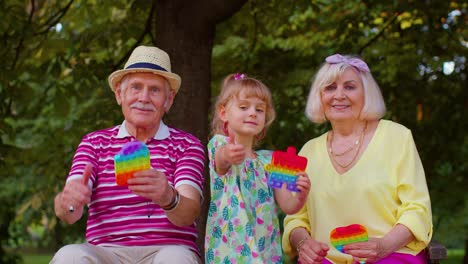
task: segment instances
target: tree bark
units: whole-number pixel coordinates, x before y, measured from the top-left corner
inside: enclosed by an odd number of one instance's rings
[[[171,59],[172,71],[180,75],[183,83],[165,120],[169,124],[193,134],[201,140],[205,146],[208,140],[209,115],[211,92],[211,56],[215,32],[216,24],[227,19],[240,9],[247,0],[233,0],[229,1],[207,0],[190,1],[182,0],[156,0],[156,46],[166,51]],[[201,214],[197,224],[199,237],[197,243],[201,251],[203,263],[204,243],[206,220],[210,198],[209,177],[205,171],[204,199]]]

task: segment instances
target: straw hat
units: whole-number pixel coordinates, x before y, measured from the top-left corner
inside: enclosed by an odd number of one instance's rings
[[[156,47],[140,46],[135,48],[125,65],[124,69],[116,71],[109,75],[108,82],[112,90],[115,92],[116,85],[127,73],[142,72],[150,72],[163,77],[167,79],[170,85],[171,90],[177,93],[181,83],[181,79],[179,75],[171,72],[171,65],[169,56],[166,52]]]

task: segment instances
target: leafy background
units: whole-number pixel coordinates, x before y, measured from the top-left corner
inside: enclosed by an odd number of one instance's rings
[[[435,237],[449,248],[466,248],[468,242],[467,155],[468,149],[467,96],[468,4],[464,1],[366,1],[244,0],[242,8],[232,16],[216,20],[211,56],[211,71],[207,76],[212,87],[195,87],[209,90],[212,100],[218,92],[221,80],[231,72],[244,72],[263,81],[271,88],[278,116],[261,147],[273,149],[285,149],[289,144],[299,148],[309,139],[319,135],[328,129],[327,125],[310,124],[303,112],[312,77],[326,56],[335,53],[360,55],[366,60],[381,88],[388,108],[387,117],[412,129],[425,169],[432,200]],[[83,240],[84,220],[70,227],[58,222],[53,213],[53,196],[62,189],[77,144],[86,133],[120,123],[123,118],[106,80],[111,71],[121,68],[133,47],[138,44],[157,45],[162,26],[155,26],[155,18],[167,10],[157,8],[159,1],[125,0],[26,1],[4,0],[0,4],[0,98],[0,262],[9,263],[18,260],[18,251],[24,249],[40,249],[52,252],[64,244]],[[170,123],[177,126],[203,119],[186,120],[176,117]],[[212,114],[204,110],[190,109],[201,118]],[[208,125],[203,121],[193,124],[208,132]],[[205,11],[192,16],[202,16],[218,11],[214,8]],[[196,134],[206,142],[208,133]],[[190,57],[190,50],[176,50]],[[197,70],[197,61],[192,61],[190,67]],[[187,2],[173,0],[182,6]],[[175,100],[182,100],[182,93]]]

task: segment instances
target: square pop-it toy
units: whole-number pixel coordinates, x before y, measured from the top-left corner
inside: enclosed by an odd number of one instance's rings
[[[307,165],[307,158],[300,156],[296,155],[296,149],[291,146],[287,148],[286,152],[282,151],[274,151],[272,157],[271,163],[266,165],[265,168],[269,173],[268,183],[271,187],[276,188],[282,188],[282,184],[286,184],[288,191],[299,192],[296,185],[297,177],[296,173],[304,171]]]

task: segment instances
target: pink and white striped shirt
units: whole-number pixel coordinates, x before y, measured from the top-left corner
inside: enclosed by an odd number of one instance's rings
[[[67,181],[82,177],[86,163],[92,163],[93,170],[89,183],[92,188],[92,197],[89,205],[86,235],[87,242],[95,245],[108,246],[146,246],[181,245],[199,253],[199,249],[196,245],[197,231],[194,224],[187,227],[178,227],[171,223],[162,209],[151,201],[143,197],[135,195],[125,186],[118,186],[115,180],[114,157],[125,143],[137,140],[126,131],[125,120],[122,125],[90,133],[83,138],[76,151]],[[183,131],[167,126],[161,121],[159,129],[156,135],[146,143],[150,152],[152,168],[159,170],[167,176],[169,183],[176,187],[185,184],[191,185],[200,192],[201,198],[204,179],[203,174],[205,159],[204,148],[200,141],[192,135]]]

